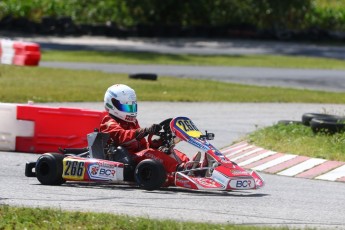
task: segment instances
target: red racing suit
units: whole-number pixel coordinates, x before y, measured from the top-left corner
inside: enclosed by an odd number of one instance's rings
[[[140,127],[138,121],[132,122],[127,122],[110,115],[106,115],[103,119],[100,125],[100,131],[106,133],[110,133],[110,142],[114,143],[117,146],[121,146],[127,149],[129,153],[133,154],[133,158],[136,163],[138,163],[146,159],[153,159],[158,161],[162,163],[168,173],[175,172],[179,163],[173,156],[168,155],[165,153],[153,148],[151,148],[145,138],[137,139],[136,134]],[[179,151],[175,150],[176,155],[180,158],[182,162],[186,162],[190,160],[186,155]]]

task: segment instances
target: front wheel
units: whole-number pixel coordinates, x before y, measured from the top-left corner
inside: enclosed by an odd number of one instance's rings
[[[64,183],[65,182],[63,178],[62,179],[63,167],[63,161],[64,155],[56,153],[46,153],[39,157],[36,163],[35,170],[37,179],[39,180],[41,184],[46,185],[60,185]]]
[[[146,159],[138,164],[135,170],[135,177],[136,181],[139,186],[140,187],[146,190],[152,190],[159,189],[165,182],[167,177],[166,172],[164,167],[160,162],[150,159]]]

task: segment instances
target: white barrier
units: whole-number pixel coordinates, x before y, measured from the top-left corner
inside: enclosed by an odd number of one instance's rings
[[[1,43],[1,63],[4,64],[12,64],[13,58],[14,58],[15,50],[13,48],[13,41],[9,40],[1,40],[0,45]]]
[[[28,137],[32,137],[34,134],[34,122],[31,121],[17,120],[17,104],[0,103],[0,150],[9,151],[16,151],[16,136]]]

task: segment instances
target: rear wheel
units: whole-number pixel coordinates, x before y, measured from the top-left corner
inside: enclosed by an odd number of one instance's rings
[[[46,153],[41,156],[38,159],[36,163],[35,170],[37,179],[39,180],[41,184],[46,185],[60,185],[65,182],[63,178],[62,179],[63,167],[63,161],[64,155],[56,153]]]
[[[146,190],[152,190],[159,189],[165,182],[167,177],[166,172],[163,165],[159,162],[151,159],[148,159],[143,161],[138,164],[135,170],[135,178],[138,185],[142,188]]]

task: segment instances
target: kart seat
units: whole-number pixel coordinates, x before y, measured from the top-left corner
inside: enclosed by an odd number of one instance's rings
[[[87,135],[87,139],[89,152],[91,158],[101,159],[105,159],[105,149],[107,145],[108,140],[110,135],[107,133],[98,132],[97,129],[96,131],[91,133]]]
[[[133,158],[132,154],[129,153],[126,148],[125,148],[121,146],[110,145],[110,146],[107,153],[107,159],[109,160],[123,163],[125,165],[124,170],[124,180],[127,181],[135,181],[134,174],[136,163]]]
[[[135,165],[135,162],[132,155],[127,151],[127,149],[121,146],[111,146],[108,151],[109,160],[120,162],[126,164],[133,166]]]

